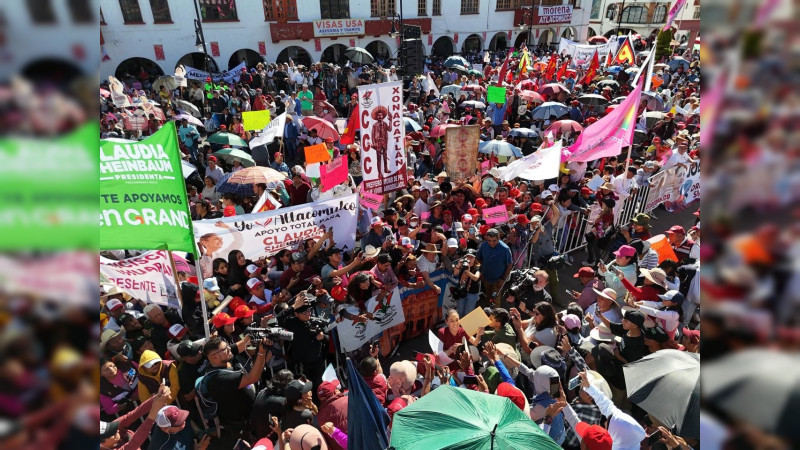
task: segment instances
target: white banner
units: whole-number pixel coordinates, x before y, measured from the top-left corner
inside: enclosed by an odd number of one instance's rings
[[[404,147],[405,129],[402,114],[403,101],[402,96],[402,81],[395,82],[358,86],[359,105],[360,104],[361,153],[363,180],[362,186],[369,192],[379,194],[392,192],[407,186],[406,157]]]
[[[567,54],[572,56],[574,62],[580,65],[579,61],[590,62],[596,50],[601,61],[609,52],[613,52],[611,57],[615,56],[619,46],[619,39],[612,39],[607,43],[599,45],[578,44],[578,43],[562,37],[559,42],[559,46],[558,51],[560,55]]]
[[[682,203],[682,201],[678,202],[681,187],[685,180],[687,175],[687,168],[675,166],[667,170],[655,174],[649,179],[650,185],[650,191],[646,200],[644,211],[651,211],[659,205],[663,203],[665,207],[668,211],[675,211],[676,202]]]
[[[573,8],[572,5],[559,5],[555,6],[539,6],[538,11],[538,20],[537,24],[551,24],[570,23],[572,19]]]
[[[259,135],[252,139],[249,143],[249,147],[252,149],[258,146],[268,144],[272,142],[277,138],[282,137],[284,132],[286,119],[286,113],[283,113],[274,119],[267,125],[264,128]]]
[[[227,259],[229,251],[241,250],[247,258],[253,260],[272,255],[285,248],[293,248],[301,246],[307,239],[318,238],[332,228],[336,245],[346,251],[353,249],[355,242],[358,202],[357,194],[344,197],[259,213],[240,216],[233,216],[216,220],[193,221],[195,237],[200,242],[202,255],[200,261],[204,277],[211,277],[213,259],[220,258]]]
[[[335,20],[316,20],[312,22],[313,26],[314,37],[354,36],[365,35],[365,19],[337,19]]]
[[[688,205],[694,202],[700,200],[701,192],[701,174],[699,164],[692,163],[689,173],[684,182],[681,186],[680,193],[684,200],[684,205]]]
[[[337,325],[340,348],[342,352],[349,352],[359,348],[381,332],[396,325],[403,324],[405,320],[399,289],[397,287],[380,302],[377,301],[377,297],[373,297],[366,303],[367,311],[373,314],[373,320],[368,320],[364,323],[354,322],[350,320],[344,320]],[[353,313],[359,312],[353,309]]]
[[[133,297],[140,300],[179,309],[180,305],[177,295],[177,287],[167,251],[161,250],[148,252],[139,256],[119,261],[112,260],[99,256],[99,271],[108,278],[108,280]]]
[[[549,179],[558,177],[562,147],[560,139],[549,148],[541,148],[532,154],[513,162],[506,167],[499,169],[501,180],[508,181],[517,177],[536,181]]]
[[[185,72],[186,70],[185,78],[190,79],[203,81],[210,76],[211,76],[214,83],[217,83],[223,80],[228,83],[238,82],[243,68],[246,68],[246,62],[242,62],[234,68],[226,70],[221,73],[215,73],[211,75],[207,72],[205,71],[187,66],[185,66]]]

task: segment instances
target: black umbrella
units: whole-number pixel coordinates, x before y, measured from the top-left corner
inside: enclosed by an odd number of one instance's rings
[[[679,436],[691,438],[699,438],[700,388],[699,380],[700,370],[700,354],[668,349],[658,351],[623,367],[628,398],[656,418],[670,429],[675,429]]]
[[[449,56],[443,64],[446,67],[451,67],[457,65],[464,67],[470,67],[470,64],[466,60],[466,59],[460,56]]]
[[[351,61],[357,63],[361,64],[365,64],[372,63],[374,60],[373,56],[365,49],[360,47],[348,47],[345,51],[344,55]]]
[[[611,89],[616,89],[619,87],[619,83],[617,81],[608,79],[605,79],[601,81],[596,84],[601,87],[605,87],[607,86],[613,88]]]
[[[604,105],[610,102],[606,98],[601,95],[595,94],[587,94],[582,96],[578,97],[578,101],[583,104],[595,106],[600,105]]]

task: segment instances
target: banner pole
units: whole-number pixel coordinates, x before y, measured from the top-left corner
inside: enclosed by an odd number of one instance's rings
[[[210,338],[210,333],[208,313],[207,307],[204,294],[203,282],[204,280],[200,263],[200,257],[202,257],[202,253],[198,246],[198,258],[196,258],[195,263],[196,275],[198,279],[199,288],[201,293],[200,298],[203,320],[204,331],[206,339]]]
[[[181,314],[182,312],[183,304],[182,295],[180,287],[180,283],[177,278],[177,272],[173,256],[171,251],[166,250],[169,260],[172,272],[173,278],[176,288],[176,295],[179,303],[181,307]]]

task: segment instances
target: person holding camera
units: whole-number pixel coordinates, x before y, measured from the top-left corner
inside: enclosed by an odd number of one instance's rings
[[[277,314],[278,325],[293,333],[294,337],[287,350],[287,358],[290,370],[297,375],[302,374],[314,383],[314,391],[315,395],[325,368],[325,350],[327,346],[327,337],[324,329],[320,327],[319,321],[312,317],[312,306],[309,302],[305,292],[301,292],[295,298],[294,302],[285,310]]]
[[[469,249],[466,254],[459,264],[455,265],[454,270],[454,276],[459,280],[459,284],[455,288],[454,296],[457,298],[457,313],[462,317],[474,310],[479,299],[481,271],[480,270],[480,264],[477,260],[475,250]]]

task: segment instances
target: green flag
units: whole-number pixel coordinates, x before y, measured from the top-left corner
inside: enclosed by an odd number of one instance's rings
[[[100,249],[165,249],[195,253],[195,249],[186,189],[182,173],[179,147],[174,122],[168,122],[151,137],[139,142],[127,143],[100,140]]]

